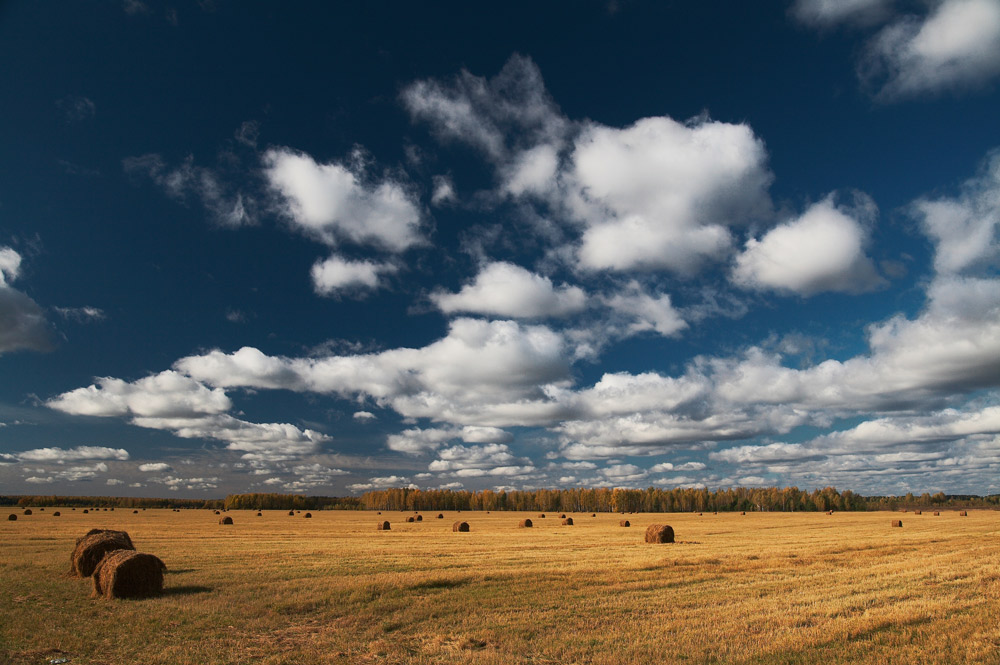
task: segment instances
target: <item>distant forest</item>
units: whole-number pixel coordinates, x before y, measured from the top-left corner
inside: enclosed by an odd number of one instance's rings
[[[710,491],[706,489],[650,489],[626,489],[616,488],[504,491],[466,491],[409,489],[405,488],[370,491],[359,497],[331,497],[270,493],[231,494],[224,499],[182,499],[123,497],[89,497],[48,495],[30,496],[0,496],[0,505],[117,508],[243,509],[258,510],[274,509],[323,510],[454,510],[600,512],[827,511],[865,511],[925,508],[1000,508],[1000,495],[987,496],[931,494],[895,496],[865,496],[829,487],[808,492],[794,488],[739,488]]]

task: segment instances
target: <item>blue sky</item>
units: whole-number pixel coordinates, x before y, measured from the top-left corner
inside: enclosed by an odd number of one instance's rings
[[[0,487],[6,493],[216,496],[231,492],[268,491],[342,495],[396,485],[435,488],[834,486],[865,493],[1000,492],[1000,239],[1000,3],[995,0],[803,0],[763,3],[580,2],[564,4],[264,3],[112,1],[3,4],[0,8]]]

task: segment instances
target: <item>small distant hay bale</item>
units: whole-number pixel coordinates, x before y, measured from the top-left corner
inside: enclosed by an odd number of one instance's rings
[[[421,514],[420,516],[419,514],[415,516],[415,521],[420,522],[422,522],[423,518]]]
[[[648,526],[645,535],[645,543],[674,543],[674,532],[671,526],[667,525],[654,524]]]
[[[16,521],[18,518],[16,514],[9,514],[8,519],[8,521]]]
[[[43,512],[46,510],[43,508],[39,508],[40,513],[41,512]]]
[[[922,511],[920,510],[915,510],[914,513],[916,515],[922,515]]]
[[[561,524],[564,525],[572,525],[574,524],[573,519],[574,518],[568,517],[564,519],[563,519]]]
[[[620,522],[620,526],[623,527],[630,527],[631,525],[629,520],[621,520]]]
[[[110,510],[112,513],[115,510],[114,507],[112,507],[107,510]]]
[[[835,513],[831,510],[826,512],[827,515],[832,515]]]
[[[89,510],[87,509],[85,509],[81,512],[84,514],[88,514],[89,512]]]
[[[71,555],[71,574],[81,577],[90,577],[101,560],[107,553],[117,550],[136,550],[127,532],[122,531],[98,529],[92,529],[78,539]]]
[[[390,522],[386,521],[380,521],[377,526],[377,530],[382,531],[386,531],[390,530]]]
[[[595,517],[597,516],[596,513],[591,513],[593,514],[590,516]]]
[[[27,516],[30,515],[32,515],[32,510],[29,508],[25,509],[24,508],[23,514]]]
[[[967,516],[967,511],[965,510],[963,510],[959,512],[959,516]]]
[[[258,511],[256,514],[256,516],[260,517],[262,516],[262,512]]]
[[[453,523],[453,532],[470,532],[470,527],[468,523],[463,521],[460,521]]]
[[[565,519],[567,517],[566,514],[560,514],[560,519]]]
[[[539,518],[544,518],[546,517],[544,513],[540,513],[542,514],[539,514]]]
[[[295,514],[294,510],[290,510],[288,513],[289,516],[294,516]]]
[[[161,594],[163,589],[163,571],[166,567],[159,558],[151,554],[137,552],[133,550],[116,550],[105,555],[94,570],[94,596],[108,598],[142,598]]]
[[[303,517],[306,518],[312,518],[312,517],[311,513],[307,512],[308,513],[305,513]]]
[[[61,514],[59,511],[55,511],[52,515],[57,517],[62,515]]]
[[[408,523],[412,523],[416,521],[414,516],[409,516],[406,518],[406,522]]]
[[[380,515],[382,514],[381,511],[378,511],[377,514]]]
[[[902,526],[902,521],[900,520],[893,520],[892,523],[892,527],[897,527],[901,528]]]
[[[531,520],[527,518],[520,521],[518,526],[520,527],[518,528],[529,528],[533,527],[533,524]]]
[[[233,520],[231,516],[225,516],[221,518],[220,517],[219,524],[222,525],[230,525],[234,524]]]
[[[696,513],[699,515],[697,516],[701,516],[704,514],[701,512]]]
[[[436,516],[436,519],[444,519],[444,515],[440,513]]]
[[[933,514],[933,516],[939,516],[940,514],[940,512],[938,511],[934,511]]]
[[[133,514],[137,514],[140,512],[137,510],[133,510]]]
[[[746,514],[746,512],[745,511],[741,511],[741,513],[740,514],[745,516]]]

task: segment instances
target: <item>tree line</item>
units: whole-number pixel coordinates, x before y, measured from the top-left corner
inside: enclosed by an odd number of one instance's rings
[[[646,489],[600,488],[547,489],[502,491],[428,490],[401,488],[369,491],[359,497],[308,496],[300,494],[258,493],[231,494],[223,499],[194,499],[92,496],[27,495],[0,496],[0,505],[117,508],[164,508],[258,510],[455,510],[567,512],[693,512],[768,511],[864,511],[927,508],[1000,508],[1000,495],[987,496],[931,494],[894,496],[863,496],[849,490],[839,491],[832,487],[807,491],[792,487],[707,489],[683,488],[667,489],[650,487]]]

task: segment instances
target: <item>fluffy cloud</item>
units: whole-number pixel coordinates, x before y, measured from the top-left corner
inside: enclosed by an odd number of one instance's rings
[[[14,455],[19,460],[25,462],[56,462],[60,463],[87,460],[129,460],[129,454],[126,450],[95,446],[80,446],[67,449],[53,447],[28,450]]]
[[[313,265],[311,271],[311,276],[315,292],[320,295],[330,295],[342,290],[361,289],[374,289],[380,286],[381,275],[394,272],[398,269],[392,264],[367,261],[351,261],[335,255]]]
[[[445,472],[457,477],[506,476],[522,475],[534,471],[534,467],[527,458],[516,458],[505,444],[489,444],[480,446],[464,446],[458,445],[440,450],[437,459],[430,463],[428,470],[434,472]]]
[[[644,332],[651,331],[663,336],[672,336],[689,327],[682,316],[673,306],[669,294],[651,294],[644,291],[637,282],[631,282],[626,288],[603,299],[604,303],[611,311],[627,319],[621,334],[625,337]]]
[[[920,199],[911,206],[911,210],[921,223],[925,232],[935,243],[935,268],[940,274],[956,273],[970,269],[995,265],[1000,253],[1000,151],[994,150],[986,158],[978,176],[966,182],[960,195],[954,198]]]
[[[179,166],[170,168],[159,154],[152,153],[140,156],[125,158],[122,163],[126,174],[133,176],[146,176],[175,200],[185,202],[191,198],[198,199],[217,223],[223,226],[236,227],[256,223],[256,200],[240,190],[233,190],[219,173],[212,169],[196,165],[191,155]]]
[[[194,380],[172,370],[168,370],[131,383],[108,377],[98,379],[97,384],[67,392],[54,398],[46,404],[50,407],[73,415],[108,416],[122,416],[130,414],[139,417],[180,418],[221,413],[229,410],[233,405],[222,389],[210,389]]]
[[[230,355],[218,351],[179,360],[174,367],[197,380],[219,387],[275,388],[333,394],[351,398],[364,394],[408,417],[423,417],[470,425],[502,426],[536,420],[550,421],[553,405],[547,396],[547,386],[569,380],[569,365],[562,336],[543,326],[523,326],[511,321],[484,321],[460,318],[451,322],[447,336],[421,349],[395,349],[373,354],[311,358],[280,358],[267,356],[256,349],[244,348]]]
[[[333,162],[321,165],[308,155],[285,148],[273,148],[263,154],[264,174],[270,187],[280,196],[282,212],[294,225],[332,247],[344,241],[399,252],[423,241],[419,231],[420,215],[415,198],[401,184],[390,179],[371,183],[365,182],[362,166]]]
[[[457,140],[474,146],[496,163],[506,163],[523,150],[542,144],[557,144],[567,129],[567,122],[562,117],[545,89],[539,69],[529,57],[513,55],[498,75],[490,80],[475,76],[464,70],[452,81],[447,83],[429,80],[415,82],[404,89],[401,99],[413,118],[428,122],[439,137],[445,140]]]
[[[788,291],[807,296],[826,291],[857,293],[871,290],[885,283],[864,251],[867,240],[867,233],[862,223],[856,217],[869,214],[874,205],[867,198],[854,211],[836,207],[832,196],[812,206],[800,217],[784,223],[768,232],[759,240],[751,238],[737,260],[733,275],[734,281],[747,287]]]
[[[587,125],[576,139],[567,176],[573,191],[568,203],[573,215],[586,225],[578,255],[584,268],[613,270],[666,269],[681,273],[694,273],[704,262],[724,257],[732,245],[728,225],[744,223],[769,212],[770,202],[766,192],[771,181],[764,146],[748,126],[715,122],[701,117],[684,124],[667,117],[645,118],[622,130],[594,124]]]
[[[484,266],[472,283],[465,286],[457,293],[437,292],[430,297],[444,313],[471,312],[517,318],[537,318],[566,316],[580,311],[586,306],[586,295],[580,287],[568,286],[554,287],[550,279],[533,273],[521,267],[505,262],[495,262]]]
[[[172,470],[169,464],[164,463],[147,463],[139,465],[138,470],[145,472],[162,472]]]
[[[20,274],[22,258],[18,252],[9,247],[0,247],[0,354],[11,351],[28,349],[39,351],[44,351],[50,349],[48,325],[41,307],[27,295],[11,287],[10,283],[16,280]]]
[[[829,27],[841,24],[868,25],[876,22],[888,15],[893,0],[796,0],[791,10],[795,18],[805,24],[817,27]]]
[[[935,5],[929,15],[919,18],[910,16],[902,18],[885,27],[871,43],[865,68],[867,76],[883,83],[880,95],[885,99],[964,88],[981,84],[1000,74],[1000,5],[994,0],[943,0]]]

